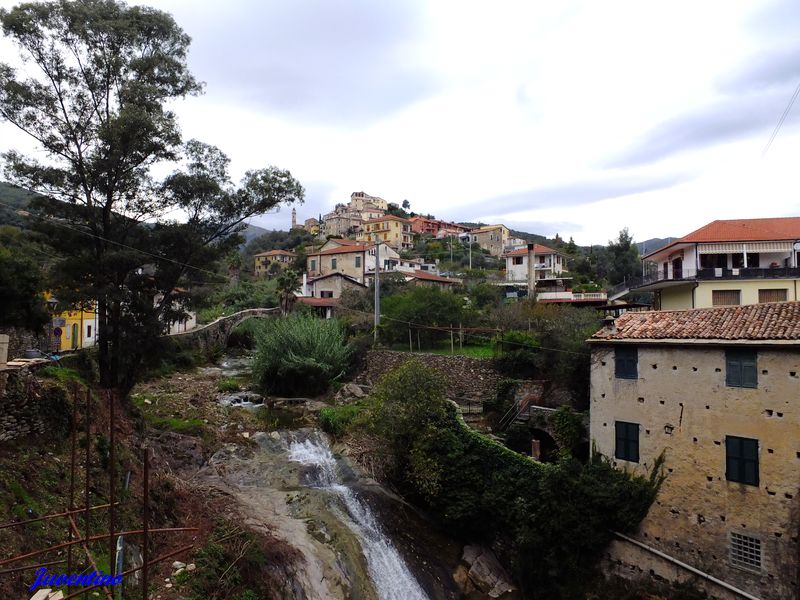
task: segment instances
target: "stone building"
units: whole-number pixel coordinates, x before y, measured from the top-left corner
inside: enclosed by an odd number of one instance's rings
[[[735,598],[745,597],[772,600],[798,598],[798,524],[800,513],[800,302],[786,302],[681,311],[629,312],[609,322],[590,339],[592,359],[590,403],[592,444],[619,468],[642,474],[649,474],[662,454],[665,480],[643,523],[631,538],[621,537],[609,547],[608,564],[625,577],[649,573],[670,579],[693,578],[714,597]]]
[[[322,276],[338,273],[344,274],[360,283],[364,282],[366,254],[369,249],[367,245],[357,244],[346,244],[327,247],[332,244],[326,243],[321,250],[314,252],[309,252],[307,256],[307,275],[310,280]]]
[[[380,241],[396,250],[404,250],[413,248],[411,225],[410,220],[392,215],[385,215],[385,216],[367,221],[365,222],[361,232],[358,237],[359,240],[364,242],[375,241]]]

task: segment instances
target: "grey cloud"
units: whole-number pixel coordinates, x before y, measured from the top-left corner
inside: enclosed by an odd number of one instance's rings
[[[744,92],[751,92],[775,86],[796,86],[800,80],[800,43],[795,42],[770,48],[755,57],[737,73],[720,81],[719,90],[733,94]]]
[[[630,167],[657,161],[677,153],[742,139],[757,133],[761,134],[765,144],[791,96],[791,89],[782,88],[759,94],[730,97],[696,111],[667,120],[647,132],[627,150],[607,163],[610,167]],[[789,115],[783,126],[787,130],[800,120],[797,109]]]
[[[419,15],[424,12],[416,2],[359,0],[291,2],[273,1],[250,3],[240,0],[226,3],[225,11],[215,8],[209,13],[194,5],[185,15],[175,15],[193,37],[190,63],[197,77],[207,82],[209,94],[225,96],[258,109],[277,112],[294,119],[333,126],[366,124],[402,108],[433,93],[436,87],[432,73],[415,63],[405,50],[421,36],[423,27]]]
[[[630,176],[612,179],[587,180],[555,186],[544,187],[495,197],[479,203],[483,210],[477,205],[471,206],[473,218],[464,219],[471,221],[486,214],[485,207],[491,207],[492,214],[499,215],[528,210],[556,207],[577,206],[654,190],[668,188],[687,181],[691,178],[689,174],[679,174],[654,177]],[[561,230],[567,229],[565,223]]]
[[[798,28],[800,28],[800,4],[795,0],[778,0],[763,4],[753,16],[751,23],[751,27],[754,32],[769,40],[780,34],[787,34],[793,38],[797,35]]]

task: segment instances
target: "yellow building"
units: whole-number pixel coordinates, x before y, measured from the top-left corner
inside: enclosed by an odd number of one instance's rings
[[[619,286],[609,299],[615,299],[629,292],[654,292],[654,306],[661,310],[675,310],[798,300],[798,283],[800,279],[800,218],[795,217],[715,221],[643,257],[647,273],[644,277]]]
[[[267,275],[269,266],[273,263],[277,263],[285,268],[293,262],[297,255],[292,252],[284,250],[271,250],[254,255],[254,273],[256,277],[263,277]]]
[[[63,311],[55,315],[52,320],[51,329],[56,348],[60,351],[94,347],[98,336],[98,321],[96,309],[97,305],[93,304],[81,310]]]
[[[755,598],[778,600],[798,597],[800,556],[800,402],[800,302],[778,303],[679,311],[627,312],[591,337],[590,436],[594,447],[618,468],[647,476],[662,455],[666,478],[638,531],[620,536],[607,550],[607,565],[621,576],[635,578],[650,574],[670,580],[691,580],[715,598]]]
[[[398,251],[413,248],[411,224],[410,220],[392,215],[384,215],[384,216],[368,220],[363,225],[357,239],[363,242],[378,241],[384,243]]]

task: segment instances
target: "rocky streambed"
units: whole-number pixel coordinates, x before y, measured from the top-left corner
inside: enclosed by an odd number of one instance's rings
[[[249,390],[218,392],[219,381],[229,381],[232,375],[245,383],[249,377],[248,359],[224,357],[219,366],[201,369],[192,374],[177,374],[141,392],[140,405],[144,411],[157,411],[162,422],[166,415],[205,423],[202,438],[164,431],[152,437],[156,449],[170,469],[202,494],[223,498],[226,508],[245,528],[292,550],[292,561],[271,567],[285,584],[275,597],[319,599],[436,600],[514,597],[508,577],[489,551],[460,543],[458,532],[443,532],[405,501],[361,472],[345,455],[350,448],[332,447],[326,435],[316,428],[316,412],[326,404],[318,400],[291,398],[264,398]]]

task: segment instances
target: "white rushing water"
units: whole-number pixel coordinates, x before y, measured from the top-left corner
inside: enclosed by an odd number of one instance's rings
[[[337,464],[327,444],[322,441],[307,439],[301,442],[291,442],[289,449],[289,458],[294,461],[314,468],[312,486],[332,491],[341,499],[347,510],[348,526],[357,536],[360,541],[370,575],[376,591],[381,600],[428,600],[427,596],[416,580],[393,544],[385,535],[370,508],[357,498],[353,490],[341,484],[337,472]]]

